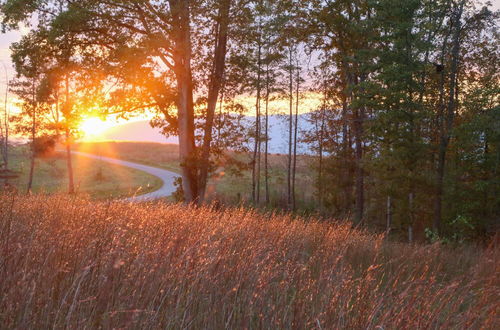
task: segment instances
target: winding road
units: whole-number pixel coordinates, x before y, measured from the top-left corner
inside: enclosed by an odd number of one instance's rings
[[[114,164],[131,168],[142,171],[157,177],[163,181],[162,187],[158,190],[141,195],[129,197],[124,199],[126,201],[131,201],[135,202],[152,200],[161,198],[168,197],[175,192],[176,188],[174,185],[174,179],[180,175],[167,170],[122,160],[76,151],[72,151],[73,154],[90,158]]]

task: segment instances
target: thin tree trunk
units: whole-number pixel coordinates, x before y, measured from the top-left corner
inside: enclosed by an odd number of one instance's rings
[[[289,109],[289,148],[288,153],[287,176],[287,208],[290,209],[292,203],[291,186],[291,181],[292,159],[292,151],[293,117],[293,60],[292,55],[293,57],[293,51],[291,45],[289,48]]]
[[[355,152],[355,185],[356,193],[354,219],[356,225],[362,224],[364,219],[364,200],[365,188],[364,183],[365,175],[363,166],[364,146],[364,126],[365,114],[366,110],[364,105],[354,110],[354,136],[356,149]],[[358,77],[354,76],[353,83],[357,85],[365,81],[366,77],[365,73]]]
[[[363,222],[364,208],[364,183],[363,156],[363,137],[364,111],[364,107],[362,106],[354,110],[354,128],[355,150],[355,185],[356,193],[354,219],[355,224],[359,225]],[[356,80],[355,83],[359,83]],[[360,78],[363,80],[365,78]]]
[[[410,222],[409,227],[413,229],[414,224],[415,226],[414,207],[414,194],[413,189],[410,189],[410,193],[408,195],[409,213],[409,220]],[[409,241],[409,243],[412,243],[412,237]]]
[[[232,0],[225,0],[221,2],[218,17],[216,39],[214,54],[213,70],[211,75],[207,103],[207,114],[204,132],[204,137],[201,156],[200,169],[198,188],[199,204],[204,201],[208,179],[208,175],[210,164],[210,157],[212,137],[212,131],[216,107],[219,93],[222,85],[225,66],[225,61],[227,50],[228,29],[229,23],[229,16]]]
[[[73,195],[75,191],[74,186],[74,180],[72,162],[71,149],[70,132],[69,128],[66,128],[65,134],[66,138],[66,152],[67,160],[68,180],[68,193]]]
[[[65,129],[66,147],[67,166],[68,176],[68,194],[74,194],[74,179],[72,163],[71,149],[71,145],[70,122],[72,110],[71,108],[72,106],[69,95],[69,80],[67,75],[66,77],[65,102],[66,104],[64,108],[66,125]]]
[[[257,97],[257,105],[256,103],[257,111],[257,125],[256,129],[257,137],[257,142],[256,177],[256,204],[258,205],[260,202],[260,194],[261,158],[261,50],[260,39],[259,42],[258,67],[258,74]]]
[[[350,182],[350,178],[352,177],[350,167],[351,164],[350,159],[350,149],[351,149],[348,132],[348,111],[347,96],[343,90],[341,95],[342,99],[342,138],[342,157],[341,161],[342,163],[341,180],[344,193],[342,207],[343,211],[349,209],[352,201],[352,188]],[[348,88],[344,86],[344,90]]]
[[[362,165],[363,155],[363,142],[362,138],[363,132],[362,122],[363,118],[361,109],[357,109],[355,112],[355,121],[354,125],[355,143],[356,148],[355,153],[356,168],[355,173],[356,200],[356,205],[354,219],[356,224],[360,224],[363,220],[364,204],[364,174]]]
[[[445,74],[444,65],[445,51],[448,36],[446,36],[443,44],[441,58],[441,64],[443,68],[441,72],[440,79],[440,87],[437,118],[436,119],[436,128],[438,135],[436,138],[436,142],[438,145],[438,156],[436,168],[436,178],[434,208],[433,229],[435,232],[439,231],[441,214],[441,204],[442,184],[440,184],[440,176],[442,176],[443,169],[441,167],[444,161],[439,158],[444,154],[441,151],[441,138],[444,133],[444,127],[443,123],[444,111],[445,103],[444,105],[445,89]],[[433,156],[433,161],[435,161],[435,156]],[[437,219],[439,216],[439,220]]]
[[[6,72],[6,86],[4,104],[4,124],[3,122],[5,132],[3,153],[4,167],[5,170],[8,170],[9,160],[8,154],[9,126],[9,120],[8,103],[8,99],[9,81]]]
[[[300,80],[300,71],[297,65],[296,78],[296,107],[295,112],[294,135],[293,157],[292,180],[292,210],[296,210],[296,193],[295,189],[296,179],[296,175],[297,153],[297,149],[298,127],[298,122],[299,102]]]
[[[260,189],[261,179],[261,127],[260,108],[259,111],[259,134],[257,150],[257,154],[256,173],[256,203],[260,205],[260,193],[261,187]]]
[[[348,103],[352,98],[352,92],[350,88],[353,83],[348,63],[342,60],[342,91],[341,95],[342,101],[342,135],[343,139],[342,144],[342,159],[343,171],[341,181],[343,185],[344,195],[343,212],[349,212],[352,210],[353,194],[354,184],[353,180],[354,174],[352,160],[353,155],[352,148],[352,130],[350,129],[349,116],[350,107]]]
[[[253,156],[252,165],[252,200],[254,205],[258,205],[260,201],[260,134],[260,120],[261,86],[261,54],[262,50],[261,39],[260,32],[261,34],[260,21],[259,22],[259,29],[257,61],[257,77],[256,96],[255,111],[256,115],[255,122],[255,135]]]
[[[323,209],[323,149],[325,121],[326,101],[322,107],[320,121],[321,119],[318,146],[319,161],[318,168],[318,202],[320,211],[324,210]],[[325,97],[326,99],[326,94]]]
[[[33,81],[32,90],[32,105],[33,107],[32,112],[31,143],[31,159],[29,176],[27,188],[27,194],[31,193],[32,189],[34,172],[35,164],[35,156],[36,150],[35,146],[36,134],[36,111],[37,106],[35,102],[35,84]]]
[[[269,188],[269,179],[268,160],[268,156],[269,152],[268,148],[269,142],[269,98],[270,94],[269,79],[270,81],[269,72],[269,62],[266,65],[266,83],[265,106],[265,151],[264,160],[265,182],[265,202],[267,207],[270,203]]]
[[[388,196],[387,196],[386,215],[386,234],[388,235],[390,233],[392,225],[392,199],[390,195]]]
[[[221,134],[222,136],[221,131],[225,121],[224,114],[224,110],[223,106],[224,102],[224,85],[222,85],[221,88],[219,104],[219,115],[217,124],[217,139],[216,143],[218,144],[222,143]]]
[[[413,227],[414,226],[410,225],[408,227],[408,241],[410,244],[413,243]]]
[[[5,161],[5,152],[4,146],[5,148],[4,139],[4,135],[3,131],[4,129],[3,119],[0,118],[0,150],[3,162]],[[4,164],[4,163],[2,163],[2,167]]]
[[[453,39],[453,45],[449,84],[449,96],[445,121],[445,127],[442,126],[442,132],[439,145],[437,170],[436,181],[436,195],[433,225],[433,230],[438,234],[440,233],[441,229],[442,207],[443,187],[444,182],[446,154],[451,132],[453,125],[455,113],[456,101],[455,97],[457,82],[456,78],[457,76],[460,51],[460,42],[461,18],[463,11],[464,1],[461,1],[458,8],[453,21],[453,25],[455,29]]]

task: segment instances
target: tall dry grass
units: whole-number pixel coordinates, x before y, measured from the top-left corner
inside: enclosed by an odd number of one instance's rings
[[[147,204],[135,205],[116,202],[94,202],[60,196],[50,197],[15,197],[4,195],[0,197],[0,328],[167,328],[220,329],[225,328],[412,329],[445,328],[498,329],[499,296],[498,251],[464,248],[451,250],[440,246],[411,246],[386,242],[382,237],[351,229],[348,225],[318,223],[311,219],[292,219],[286,216],[264,215],[245,209],[218,211],[207,208],[195,209],[177,205]]]

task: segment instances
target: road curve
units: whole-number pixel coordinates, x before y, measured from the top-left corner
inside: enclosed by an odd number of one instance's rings
[[[161,198],[168,197],[175,192],[176,188],[174,185],[174,179],[180,175],[167,170],[131,162],[103,156],[76,151],[72,151],[72,154],[78,155],[106,162],[139,170],[157,177],[163,181],[162,187],[158,190],[141,195],[129,197],[124,199],[126,201],[131,201],[135,202],[152,200]]]

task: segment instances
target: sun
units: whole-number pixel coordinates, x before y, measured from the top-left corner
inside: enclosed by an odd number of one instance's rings
[[[90,117],[86,119],[80,124],[80,129],[83,133],[86,138],[95,138],[102,134],[103,133],[109,128],[113,125],[112,124],[108,122],[104,121],[97,117]]]

